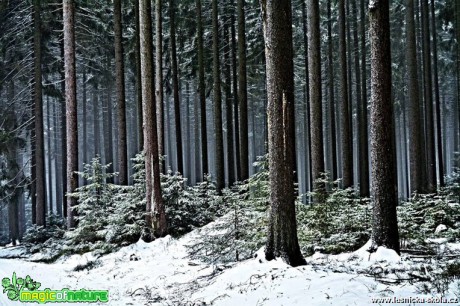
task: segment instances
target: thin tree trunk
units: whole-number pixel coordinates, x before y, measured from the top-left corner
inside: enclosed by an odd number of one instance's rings
[[[243,181],[249,178],[249,156],[248,125],[248,110],[247,87],[246,39],[245,20],[245,0],[237,0],[238,35],[238,90],[239,112],[239,127],[240,167],[241,165],[240,173],[241,177],[239,178]]]
[[[199,88],[200,106],[201,144],[202,170],[202,180],[205,181],[205,175],[209,173],[208,160],[207,132],[206,121],[206,106],[205,87],[204,64],[204,55],[203,36],[202,13],[201,0],[196,0],[197,22],[198,60]]]
[[[339,0],[339,32],[340,76],[340,104],[342,140],[342,184],[343,188],[347,188],[353,186],[353,156],[352,137],[350,119],[351,116],[349,111],[350,107],[348,87],[347,67],[346,40],[345,13],[345,0]]]
[[[399,238],[396,212],[397,200],[397,189],[396,156],[392,97],[390,33],[389,10],[389,0],[382,0],[375,2],[371,2],[369,8],[370,29],[369,29],[371,56],[371,152],[372,174],[372,193],[374,197],[374,214],[372,232],[372,239],[374,247],[383,246],[395,250],[399,255]]]
[[[233,0],[231,0],[231,7],[233,8],[231,16],[231,41],[232,73],[233,95],[234,121],[234,133],[235,155],[236,177],[236,181],[241,181],[241,163],[240,142],[239,119],[238,87],[238,83],[237,68],[238,70],[237,61],[237,48],[236,35],[235,22],[236,8]]]
[[[44,144],[43,108],[42,92],[41,51],[41,16],[40,0],[34,0],[34,89],[35,121],[35,149],[36,171],[36,224],[39,226],[46,226],[46,194]]]
[[[224,158],[223,139],[222,116],[221,78],[220,67],[219,37],[218,14],[218,9],[217,0],[212,0],[212,20],[213,42],[213,69],[214,89],[213,87],[214,95],[214,100],[215,144],[216,178],[216,188],[219,193],[225,186]]]
[[[174,0],[170,0],[169,15],[170,13],[170,34],[171,62],[172,76],[173,90],[174,108],[175,122],[176,144],[176,149],[177,171],[183,175],[183,158],[182,139],[181,116],[181,112],[179,96],[178,66],[177,65],[176,39],[175,14],[175,7]]]
[[[308,0],[307,5],[309,7],[308,14],[308,34],[309,42],[308,46],[309,68],[310,100],[310,119],[312,174],[313,185],[314,189],[321,193],[325,191],[325,185],[317,181],[321,176],[324,171],[323,127],[322,117],[321,62],[320,39],[319,12],[319,4],[318,0]]]
[[[162,9],[163,0],[156,0],[155,9],[155,38],[156,63],[155,67],[156,71],[155,76],[155,80],[156,84],[155,88],[156,107],[157,121],[158,143],[158,148],[160,157],[163,157],[165,154],[165,143],[164,136],[165,132],[164,123],[164,106],[163,97],[164,93],[163,88],[163,45],[162,34],[163,30]],[[160,172],[165,173],[166,164],[165,159],[162,159],[160,166]]]
[[[78,169],[78,137],[77,114],[76,85],[75,45],[75,6],[73,0],[63,0],[64,39],[65,82],[66,102],[66,127],[67,143],[66,147],[67,157],[67,191],[72,194],[78,186],[78,177],[76,173]],[[68,229],[76,227],[76,212],[74,208],[77,204],[76,198],[72,197],[67,197],[67,225]]]
[[[51,139],[52,131],[50,120],[51,115],[50,108],[51,110],[50,103],[50,99],[51,98],[47,97],[47,152],[48,176],[48,184],[49,192],[48,196],[49,206],[49,213],[52,214],[53,212],[53,189],[52,168],[52,143]]]
[[[406,51],[407,73],[408,90],[409,130],[409,135],[410,147],[409,151],[410,175],[410,193],[418,192],[418,193],[422,192],[422,166],[424,158],[421,153],[421,144],[420,106],[418,80],[416,42],[414,18],[414,0],[406,0]]]
[[[58,137],[58,133],[59,129],[58,128],[59,124],[58,119],[59,117],[57,112],[56,103],[53,103],[53,117],[54,119],[53,124],[53,128],[55,132],[54,143],[54,155],[55,171],[54,175],[56,184],[56,211],[57,215],[62,217],[62,204],[63,206],[62,199],[59,197],[62,193],[62,186],[61,169],[58,160],[59,160]]]
[[[139,141],[138,146],[138,150],[141,151],[143,150],[144,139],[143,138],[143,130],[142,107],[142,97],[141,74],[141,70],[140,47],[140,35],[139,12],[139,0],[134,0],[135,24],[135,83],[136,98],[137,112],[137,119],[138,127],[137,125],[138,132],[137,130]],[[164,153],[164,148],[163,151],[159,151]]]
[[[226,120],[227,139],[227,161],[228,181],[229,187],[235,182],[234,167],[235,167],[234,162],[233,129],[233,108],[232,101],[233,103],[232,90],[231,71],[230,52],[231,38],[229,29],[231,25],[227,24],[232,20],[228,17],[227,23],[224,27],[224,55],[225,85]]]

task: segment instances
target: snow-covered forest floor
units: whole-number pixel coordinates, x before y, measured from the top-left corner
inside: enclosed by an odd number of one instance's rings
[[[33,262],[40,259],[40,253],[21,258],[25,253],[21,246],[0,248],[0,277],[11,277],[13,272],[22,277],[29,275],[42,284],[41,289],[69,289],[109,290],[109,305],[237,305],[241,306],[272,305],[379,305],[387,304],[402,305],[457,305],[460,297],[460,280],[445,274],[446,269],[439,269],[442,262],[447,263],[460,254],[460,244],[452,244],[439,240],[438,256],[404,255],[400,257],[394,251],[381,248],[371,254],[367,252],[368,244],[354,252],[335,255],[326,255],[319,252],[307,258],[307,265],[293,268],[278,259],[270,262],[264,261],[263,248],[255,253],[253,258],[237,263],[211,265],[191,258],[188,246],[195,244],[200,236],[196,230],[177,239],[168,236],[148,244],[141,240],[134,244],[124,247],[113,253],[98,257],[90,253],[62,257],[52,264]],[[0,294],[0,305],[21,305],[21,303],[8,301],[6,294]],[[452,264],[449,269],[460,269],[458,265]]]

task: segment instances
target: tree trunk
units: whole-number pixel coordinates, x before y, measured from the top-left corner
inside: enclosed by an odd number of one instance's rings
[[[153,94],[154,90],[153,67],[153,55],[151,15],[151,7],[150,0],[140,0],[139,4],[140,18],[140,43],[141,65],[142,92],[143,104],[143,122],[146,180],[146,220],[147,232],[144,236],[144,240],[151,240],[151,230],[156,237],[162,237],[166,235],[167,231],[167,227],[164,203],[162,199],[160,180],[160,167],[158,149],[158,140],[156,116],[154,108],[154,99]]]
[[[78,137],[77,114],[76,83],[75,45],[75,5],[73,0],[63,0],[64,40],[65,82],[66,104],[66,127],[67,143],[66,147],[67,157],[67,192],[73,193],[78,186],[78,176],[76,172],[78,169]],[[67,225],[68,229],[75,228],[76,224],[76,212],[74,208],[77,204],[76,198],[72,197],[67,197]]]
[[[206,122],[206,105],[205,86],[204,63],[203,31],[202,18],[202,13],[201,0],[196,0],[197,20],[198,52],[198,56],[199,90],[200,105],[201,139],[201,146],[202,168],[202,180],[205,181],[205,175],[209,173],[208,160],[207,131]]]
[[[53,189],[52,168],[52,142],[51,140],[52,136],[51,119],[51,111],[50,103],[51,105],[50,99],[51,98],[47,97],[47,131],[47,155],[48,172],[47,170],[48,176],[48,188],[49,214],[53,214]]]
[[[227,149],[227,161],[228,183],[230,187],[235,181],[234,169],[235,167],[234,162],[233,129],[233,104],[232,106],[233,99],[232,92],[231,69],[232,67],[230,59],[230,52],[231,38],[229,29],[230,25],[227,23],[231,21],[230,17],[226,20],[227,24],[224,27],[224,55],[225,83],[225,95],[226,111]]]
[[[249,152],[248,129],[248,110],[247,87],[247,78],[246,45],[245,14],[245,0],[237,0],[238,35],[238,86],[239,120],[239,132],[240,162],[241,170],[240,168],[241,182],[249,178]]]
[[[414,0],[406,0],[406,54],[407,70],[408,94],[409,126],[409,135],[410,147],[409,151],[410,175],[410,192],[411,194],[415,192],[419,193],[422,192],[422,166],[424,158],[421,154],[421,145],[420,106],[418,81],[417,62],[416,42],[414,18]]]
[[[399,238],[396,212],[397,200],[396,153],[395,149],[393,108],[392,104],[391,57],[389,11],[389,0],[381,0],[370,3],[369,8],[370,27],[369,31],[371,54],[371,124],[370,128],[371,134],[372,192],[374,196],[374,212],[372,234],[373,246],[383,246],[395,250],[399,255]]]
[[[122,7],[121,0],[114,0],[114,24],[115,46],[115,54],[116,86],[118,118],[118,166],[119,172],[118,177],[120,185],[128,185],[128,167],[127,146],[126,115],[125,91],[124,72],[124,62],[122,28],[122,16],[121,11]]]
[[[163,93],[164,95],[163,86],[163,40],[162,29],[163,25],[162,16],[162,0],[156,0],[155,9],[155,29],[156,62],[155,68],[156,70],[155,80],[156,84],[155,88],[156,100],[157,127],[158,137],[158,148],[160,157],[163,157],[165,154],[165,143],[164,136],[165,132],[164,123],[164,114]],[[165,159],[162,159],[160,166],[160,171],[165,174]]]
[[[321,66],[320,37],[319,14],[319,4],[318,0],[308,0],[307,5],[309,7],[308,14],[308,34],[309,42],[308,46],[309,68],[310,100],[310,120],[312,176],[314,191],[323,192],[325,187],[324,184],[317,182],[324,170],[323,128],[322,117],[322,113]]]
[[[181,112],[179,96],[178,66],[177,65],[176,39],[175,14],[175,7],[174,0],[170,0],[170,5],[169,9],[170,17],[170,32],[171,64],[172,76],[173,90],[174,108],[175,122],[176,144],[176,149],[177,171],[183,175],[183,158],[182,139],[181,116]]]
[[[294,166],[295,152],[293,134],[294,106],[294,80],[291,1],[283,1],[261,0],[264,30],[266,63],[267,70],[268,114],[269,162],[270,198],[271,205],[268,238],[265,251],[265,255],[268,261],[280,255],[289,265],[294,266],[305,264],[298,242],[294,199]]]
[[[350,111],[349,113],[350,106],[348,88],[347,66],[346,41],[345,12],[345,0],[339,0],[338,8],[339,10],[339,52],[340,56],[339,60],[340,64],[340,100],[341,122],[342,139],[341,137],[342,145],[342,184],[343,188],[347,188],[353,186],[353,156],[352,137],[350,119]]]
[[[216,188],[219,194],[225,186],[224,159],[223,137],[222,118],[222,108],[221,83],[219,41],[218,11],[217,0],[212,0],[212,21],[213,43],[213,59],[214,99],[215,144],[216,178]]]
[[[46,226],[46,197],[45,168],[44,145],[43,107],[42,91],[41,52],[41,15],[40,0],[34,0],[34,80],[34,89],[35,121],[35,146],[36,186],[36,224],[39,226]]]
[[[143,136],[143,131],[142,108],[142,97],[141,74],[140,49],[140,35],[139,12],[139,0],[134,0],[135,24],[135,70],[135,90],[136,94],[137,116],[138,130],[137,132],[139,137],[138,150],[141,151],[143,150],[143,145],[144,141]],[[164,153],[164,148],[163,151],[159,151]]]

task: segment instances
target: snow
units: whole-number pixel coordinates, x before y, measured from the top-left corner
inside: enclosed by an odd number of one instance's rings
[[[251,259],[235,264],[213,266],[197,261],[191,260],[187,253],[187,248],[198,236],[193,232],[175,240],[170,236],[148,243],[141,241],[99,258],[90,253],[63,257],[53,264],[34,263],[23,259],[0,259],[0,278],[10,277],[14,271],[20,278],[29,275],[35,280],[41,282],[41,289],[47,288],[56,289],[69,288],[75,290],[83,288],[93,290],[109,290],[109,305],[218,305],[222,306],[281,305],[289,306],[304,305],[372,305],[373,299],[384,297],[409,298],[429,298],[429,295],[420,294],[415,284],[386,284],[379,282],[374,278],[358,271],[364,271],[370,267],[378,267],[388,269],[401,267],[406,264],[394,251],[381,247],[373,253],[369,253],[370,242],[355,252],[336,255],[328,255],[317,252],[312,256],[307,258],[307,265],[294,268],[289,266],[279,259],[271,261],[265,261],[263,249],[259,250]],[[17,254],[21,248],[0,248],[0,255]],[[0,293],[0,305],[11,305],[4,294]],[[449,292],[445,297],[455,298],[454,292]],[[93,263],[91,270],[81,268]]]

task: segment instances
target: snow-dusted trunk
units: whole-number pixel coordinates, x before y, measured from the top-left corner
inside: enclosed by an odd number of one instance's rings
[[[396,158],[392,99],[391,61],[389,11],[389,0],[371,1],[369,6],[371,54],[371,123],[370,127],[371,137],[372,193],[374,197],[374,212],[372,233],[373,245],[378,246],[384,246],[394,250],[399,253],[399,238],[396,212],[397,196]]]

